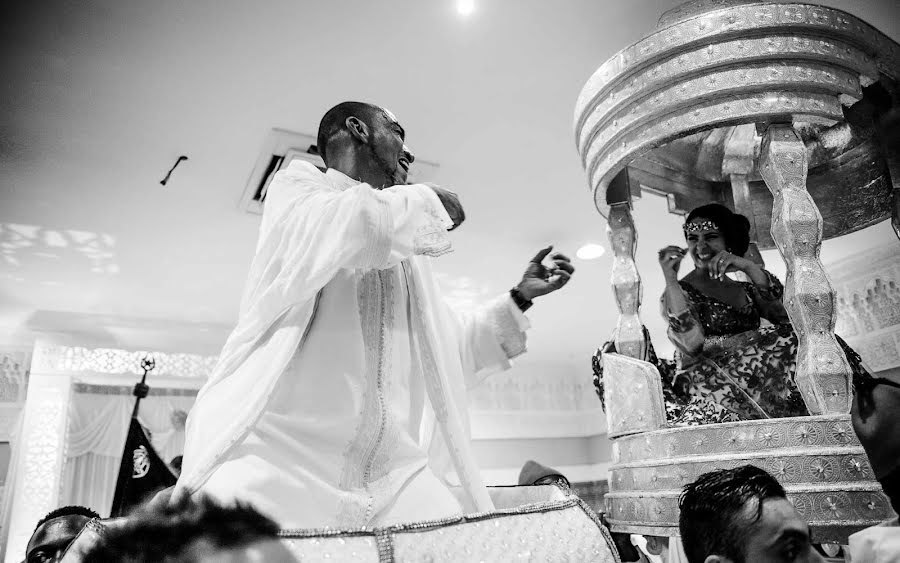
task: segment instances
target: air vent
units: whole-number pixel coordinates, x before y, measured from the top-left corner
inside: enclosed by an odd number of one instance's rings
[[[296,158],[303,158],[324,171],[325,166],[315,146],[316,139],[312,136],[282,129],[273,129],[269,134],[246,185],[241,200],[240,207],[247,212],[261,215],[268,186],[275,174]]]
[[[249,213],[261,214],[269,184],[276,173],[285,168],[295,159],[307,160],[321,170],[325,170],[324,162],[318,153],[315,136],[276,128],[270,132],[246,185],[239,207]],[[411,168],[408,181],[412,183],[433,181],[437,172],[438,164],[417,159]]]

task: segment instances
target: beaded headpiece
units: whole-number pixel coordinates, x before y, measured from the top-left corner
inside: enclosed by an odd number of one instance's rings
[[[718,225],[712,221],[707,220],[700,222],[686,222],[683,226],[683,231],[686,233],[701,231],[706,230],[720,230]]]

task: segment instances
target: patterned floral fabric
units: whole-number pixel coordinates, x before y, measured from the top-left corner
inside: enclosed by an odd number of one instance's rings
[[[751,283],[741,283],[748,298],[746,306],[738,308],[707,295],[685,282],[679,282],[689,303],[689,311],[678,315],[669,315],[670,336],[676,343],[680,336],[699,326],[704,338],[702,350],[691,356],[678,352],[674,361],[657,359],[651,344],[647,360],[656,365],[661,375],[669,425],[691,425],[766,418],[801,416],[809,414],[794,381],[798,341],[782,304],[783,285],[769,272],[770,289],[764,291]],[[602,399],[602,352],[615,350],[609,341],[594,355],[593,362],[595,386]],[[856,379],[866,372],[859,362],[849,361]],[[856,355],[842,340],[838,339],[850,359]],[[770,321],[771,325],[761,326],[762,317]]]

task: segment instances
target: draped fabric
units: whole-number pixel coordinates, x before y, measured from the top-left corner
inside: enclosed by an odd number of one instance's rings
[[[104,517],[109,515],[121,458],[135,399],[130,387],[113,387],[85,386],[81,388],[76,384],[69,410],[66,458],[62,480],[60,505],[78,504],[94,509]],[[182,390],[153,389],[150,395],[141,401],[138,419],[151,436],[151,442],[162,459],[167,462],[184,452],[184,414],[190,410],[195,400],[192,392],[186,395]]]
[[[238,324],[225,343],[216,368],[198,395],[197,405],[188,421],[186,451],[182,475],[176,487],[196,491],[234,445],[240,442],[261,416],[278,380],[297,349],[313,317],[319,292],[342,269],[370,270],[387,268],[414,254],[438,256],[451,248],[444,232],[453,224],[436,195],[427,186],[415,185],[376,190],[365,183],[342,189],[308,162],[294,161],[287,169],[277,173],[269,189],[256,254],[251,265],[240,308]]]

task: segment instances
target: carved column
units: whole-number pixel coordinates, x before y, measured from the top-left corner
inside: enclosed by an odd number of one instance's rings
[[[58,507],[58,503],[65,458],[65,441],[71,378],[67,376],[41,374],[39,368],[32,372],[27,392],[27,398],[21,432],[18,438],[18,467],[10,467],[8,481],[14,482],[14,488],[6,493],[12,495],[12,512],[9,524],[4,561],[11,563],[21,561],[28,541],[38,520],[50,511]]]
[[[811,414],[829,414],[848,413],[850,409],[850,367],[834,335],[835,315],[835,294],[819,258],[823,229],[823,218],[806,188],[808,161],[805,145],[791,125],[771,125],[764,134],[760,162],[760,173],[774,197],[771,233],[787,265],[784,303],[799,340],[795,380]]]
[[[619,311],[615,340],[616,350],[621,354],[644,360],[647,347],[639,314],[642,292],[641,280],[634,259],[637,240],[637,235],[629,203],[618,203],[612,205],[609,212],[607,232],[614,255],[611,281]]]

